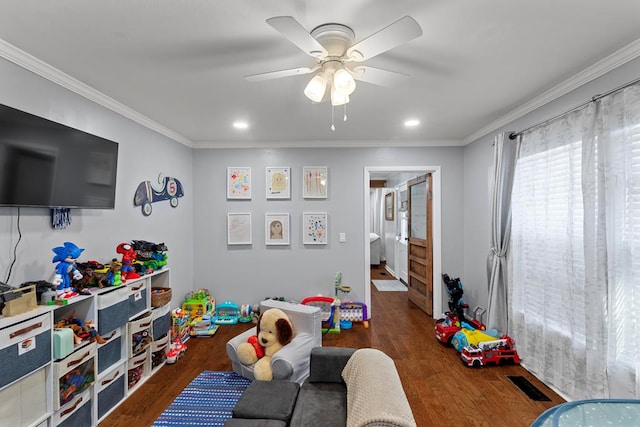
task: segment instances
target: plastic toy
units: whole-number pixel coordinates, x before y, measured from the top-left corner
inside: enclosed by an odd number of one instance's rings
[[[216,315],[214,323],[220,325],[237,324],[240,314],[238,305],[230,301],[226,301],[216,307]]]
[[[166,363],[171,364],[175,363],[186,353],[187,347],[185,344],[178,339],[173,341],[167,354],[167,358]]]
[[[77,280],[73,278],[72,283],[78,291],[89,288],[102,288],[111,286],[111,282],[107,279],[106,275],[98,272],[96,272],[96,268],[103,268],[105,267],[95,261],[90,261],[83,263],[76,263],[76,266],[82,275],[82,279]]]
[[[128,279],[133,279],[142,277],[134,270],[132,263],[136,260],[137,253],[134,248],[128,243],[121,243],[117,246],[116,251],[117,253],[122,254],[121,278],[123,283]]]
[[[469,306],[461,300],[463,293],[462,284],[459,278],[451,279],[447,274],[443,274],[442,277],[447,289],[449,297],[448,305],[450,310],[445,313],[445,317],[437,320],[434,331],[437,339],[444,344],[450,345],[455,334],[462,329],[462,323],[465,322],[472,329],[486,330],[485,325],[478,319],[470,319],[465,316],[465,311]]]
[[[482,342],[489,341],[493,341],[499,338],[499,336],[496,330],[484,331],[474,329],[465,322],[462,323],[463,328],[456,332],[451,339],[451,343],[458,352],[461,352],[464,347],[470,345],[477,345]]]
[[[243,323],[247,323],[252,321],[252,309],[251,305],[247,304],[242,304],[240,308],[240,313],[239,322]]]
[[[144,216],[149,216],[152,211],[151,203],[155,203],[160,201],[169,200],[171,207],[178,207],[178,198],[184,195],[183,187],[178,179],[171,177],[166,177],[161,173],[158,177],[159,188],[157,188],[149,181],[145,181],[139,184],[134,196],[134,206],[141,206],[142,212]]]
[[[189,339],[190,335],[190,314],[186,312],[179,308],[172,310],[171,315],[172,322],[171,329],[171,335],[173,338],[174,342],[179,342],[184,343]]]
[[[191,337],[209,337],[213,336],[216,332],[218,330],[219,326],[213,323],[212,315],[205,315],[196,317],[191,321],[190,326],[190,331],[189,333]]]
[[[78,247],[73,243],[65,241],[64,246],[57,247],[52,249],[55,254],[51,262],[57,263],[55,270],[55,276],[52,283],[57,286],[57,299],[66,299],[74,297],[78,295],[77,291],[71,287],[71,274],[74,279],[78,280],[82,279],[82,275],[76,266],[75,262],[84,250]]]
[[[322,331],[324,335],[329,332],[334,333],[340,333],[340,303],[338,299],[324,296],[311,296],[303,299],[301,303],[305,305],[320,307],[322,312]]]
[[[510,364],[520,364],[520,358],[515,348],[515,344],[511,338],[507,335],[503,335],[500,339],[492,341],[487,341],[481,342],[476,345],[465,346],[460,355],[462,363],[468,366],[477,367],[493,364],[497,365]]]
[[[361,302],[341,302],[340,305],[340,313],[341,329],[344,321],[355,322],[362,322],[364,327],[368,328],[369,324],[368,322],[369,318],[367,312],[367,307],[365,303]]]
[[[207,289],[199,288],[187,294],[182,304],[182,310],[189,313],[191,318],[200,317],[208,315],[213,315],[215,311],[215,299],[212,297]]]

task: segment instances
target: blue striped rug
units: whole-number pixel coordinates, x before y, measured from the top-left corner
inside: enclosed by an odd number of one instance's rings
[[[189,384],[171,404],[156,420],[152,426],[156,427],[203,426],[223,426],[226,420],[232,417],[232,409],[251,382],[233,372],[224,372],[204,371]]]

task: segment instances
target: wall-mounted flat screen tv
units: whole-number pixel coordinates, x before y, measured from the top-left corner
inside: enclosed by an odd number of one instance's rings
[[[118,143],[0,104],[0,206],[47,207],[59,207],[101,209],[114,209],[115,199],[118,152]]]

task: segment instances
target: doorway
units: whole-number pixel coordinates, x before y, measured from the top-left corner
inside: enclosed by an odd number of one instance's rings
[[[373,176],[380,174],[404,174],[411,173],[415,176],[430,173],[432,177],[432,186],[433,192],[432,196],[433,210],[432,220],[433,252],[433,264],[432,279],[433,283],[440,283],[440,277],[442,269],[441,264],[441,173],[440,166],[365,166],[364,171],[364,234],[363,244],[364,248],[365,290],[365,302],[370,310],[371,304],[371,278],[370,255],[370,243],[369,234],[371,226],[370,213],[371,206],[369,194],[370,190],[370,181]],[[433,316],[437,316],[443,309],[441,286],[435,286],[433,290]]]

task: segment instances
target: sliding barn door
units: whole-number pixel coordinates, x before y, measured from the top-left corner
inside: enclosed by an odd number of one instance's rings
[[[407,184],[408,200],[408,298],[429,315],[433,316],[433,250],[432,227],[432,177],[430,173],[410,180]]]

